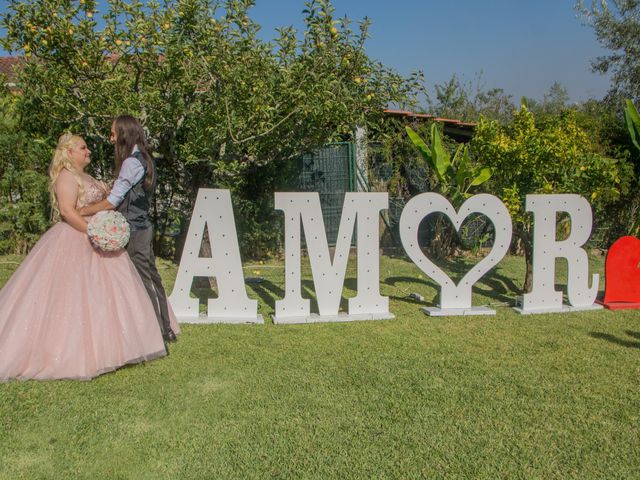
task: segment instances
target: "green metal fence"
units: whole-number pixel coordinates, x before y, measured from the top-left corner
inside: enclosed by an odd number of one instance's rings
[[[356,168],[353,143],[349,142],[341,142],[326,145],[319,149],[298,159],[299,167],[296,190],[303,191],[319,192],[326,232],[329,244],[335,245],[338,232],[345,193],[356,190]]]

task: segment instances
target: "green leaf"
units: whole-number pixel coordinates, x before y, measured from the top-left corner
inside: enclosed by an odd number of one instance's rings
[[[431,151],[427,144],[423,140],[415,131],[408,126],[405,126],[406,130],[409,137],[414,145],[418,150],[421,154],[424,159],[435,169],[432,158]]]
[[[631,100],[627,99],[624,114],[625,123],[629,132],[632,142],[640,152],[640,116],[636,108]]]
[[[459,187],[463,187],[465,181],[473,176],[473,171],[469,167],[470,161],[468,152],[468,148],[465,144],[463,150],[462,158],[458,166],[455,178],[455,182]],[[460,146],[456,153],[456,157],[460,150]]]
[[[434,170],[438,178],[442,183],[446,183],[444,178],[439,169],[434,153],[435,153],[424,141],[419,135],[408,126],[406,126],[406,131],[414,145],[418,150],[430,168]]]
[[[443,147],[436,124],[434,123],[431,128],[432,142],[431,151],[434,165],[437,172],[442,181],[446,181],[447,173],[452,177],[450,156],[447,150]]]
[[[456,149],[452,160],[451,161],[451,167],[455,169],[458,164],[459,161],[460,163],[461,152],[463,152],[463,144],[460,144]]]
[[[490,168],[486,167],[481,169],[479,173],[472,181],[470,185],[470,187],[480,185],[486,182],[492,176],[492,172]]]
[[[469,196],[466,192],[462,192],[458,190],[455,190],[451,195],[451,203],[457,210],[462,204]]]

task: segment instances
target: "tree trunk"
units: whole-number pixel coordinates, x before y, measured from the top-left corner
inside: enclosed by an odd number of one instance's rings
[[[525,280],[522,289],[523,293],[530,293],[533,287],[533,246],[531,234],[524,230],[514,229],[514,235],[521,239],[524,250],[526,267]]]
[[[443,216],[439,216],[436,221],[433,238],[430,246],[426,248],[434,259],[444,259],[449,257],[455,253],[455,248],[457,245],[457,236],[458,234],[450,221]]]

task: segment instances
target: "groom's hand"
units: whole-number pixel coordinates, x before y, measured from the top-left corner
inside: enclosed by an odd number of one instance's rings
[[[85,206],[78,210],[79,214],[85,216],[90,216],[95,214],[98,212],[105,210],[113,210],[116,208],[106,199],[105,199],[93,204]]]

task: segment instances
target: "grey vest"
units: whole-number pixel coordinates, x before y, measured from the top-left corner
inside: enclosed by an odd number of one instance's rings
[[[129,223],[132,231],[141,230],[148,228],[152,226],[149,216],[149,214],[153,199],[153,193],[155,189],[155,178],[153,185],[149,190],[145,190],[143,186],[148,167],[146,159],[141,152],[137,151],[131,155],[139,160],[144,169],[144,174],[141,180],[136,183],[126,195],[122,203],[118,206],[117,211],[123,214]]]

